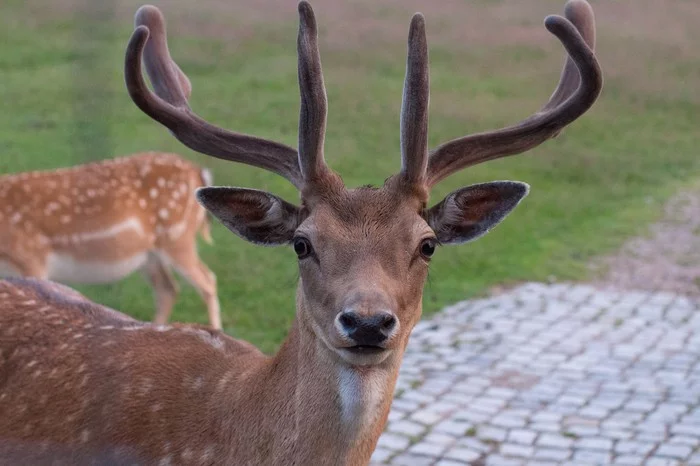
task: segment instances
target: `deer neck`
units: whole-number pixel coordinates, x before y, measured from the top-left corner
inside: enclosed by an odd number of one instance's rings
[[[282,385],[274,388],[280,393],[288,393],[290,398],[285,418],[294,423],[290,449],[297,464],[367,465],[386,422],[402,356],[398,351],[391,355],[381,365],[369,367],[351,366],[345,362],[331,350],[316,335],[310,322],[305,317],[303,298],[298,300],[297,316],[289,335],[279,352],[271,361],[276,373],[274,379]]]

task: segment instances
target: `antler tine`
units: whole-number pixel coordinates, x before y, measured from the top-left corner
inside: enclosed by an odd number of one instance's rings
[[[572,0],[565,5],[565,17],[575,26],[590,49],[595,50],[596,33],[595,29],[594,14],[592,8],[586,1]],[[549,102],[541,110],[547,110],[555,107],[565,101],[567,97],[573,93],[580,84],[580,76],[576,65],[569,55],[567,56],[562,71],[559,84],[550,98]]]
[[[304,183],[297,158],[297,151],[291,147],[272,141],[230,131],[214,126],[197,116],[189,107],[187,100],[191,91],[190,81],[170,57],[167,45],[165,18],[155,6],[145,5],[138,10],[135,17],[136,26],[126,50],[125,67],[125,79],[128,92],[135,104],[145,113],[168,128],[175,137],[191,149],[210,156],[263,168],[283,176],[299,189],[303,189]],[[143,56],[146,69],[155,90],[155,94],[148,89],[141,71]]]
[[[425,22],[422,14],[416,13],[412,19],[409,32],[406,71],[401,112],[400,136],[402,164],[401,173],[405,180],[414,184],[421,184],[425,182],[428,154],[427,142],[429,95],[429,76],[428,51],[425,30]]]
[[[566,18],[555,15],[548,16],[545,20],[545,27],[560,40],[568,53],[568,57],[557,88],[546,105],[537,113],[513,126],[494,131],[476,134],[454,140],[440,146],[431,153],[428,164],[428,185],[432,186],[453,173],[469,166],[491,160],[524,152],[555,136],[566,126],[578,118],[590,108],[599,96],[602,88],[602,72],[592,49],[595,39],[593,10],[585,0],[569,0],[565,9]]]
[[[301,100],[299,123],[299,164],[303,176],[307,183],[321,178],[329,171],[324,159],[324,143],[327,114],[327,97],[323,77],[319,50],[317,41],[318,37],[316,20],[311,5],[305,1],[301,1],[298,6],[300,19],[297,45],[298,51],[298,76]]]

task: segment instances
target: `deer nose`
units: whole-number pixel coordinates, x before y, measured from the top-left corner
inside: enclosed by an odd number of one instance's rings
[[[368,316],[362,315],[350,310],[341,312],[337,318],[340,328],[345,332],[346,336],[353,340],[358,346],[376,346],[388,339],[396,328],[397,320],[393,313],[385,312],[374,313]]]

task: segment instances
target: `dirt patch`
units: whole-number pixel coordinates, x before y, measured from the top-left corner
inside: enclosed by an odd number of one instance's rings
[[[643,289],[657,291],[667,291],[692,295],[700,295],[700,189],[679,193],[666,205],[663,219],[650,227],[647,235],[628,240],[618,252],[613,255],[599,259],[592,266],[599,277],[594,283],[603,288]]]

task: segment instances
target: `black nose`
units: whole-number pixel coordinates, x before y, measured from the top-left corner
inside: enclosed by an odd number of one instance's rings
[[[393,314],[386,312],[377,313],[370,316],[362,316],[352,311],[345,311],[338,316],[339,322],[343,329],[347,332],[347,336],[354,340],[357,345],[366,346],[375,346],[385,341],[395,328],[396,324],[396,319]]]

